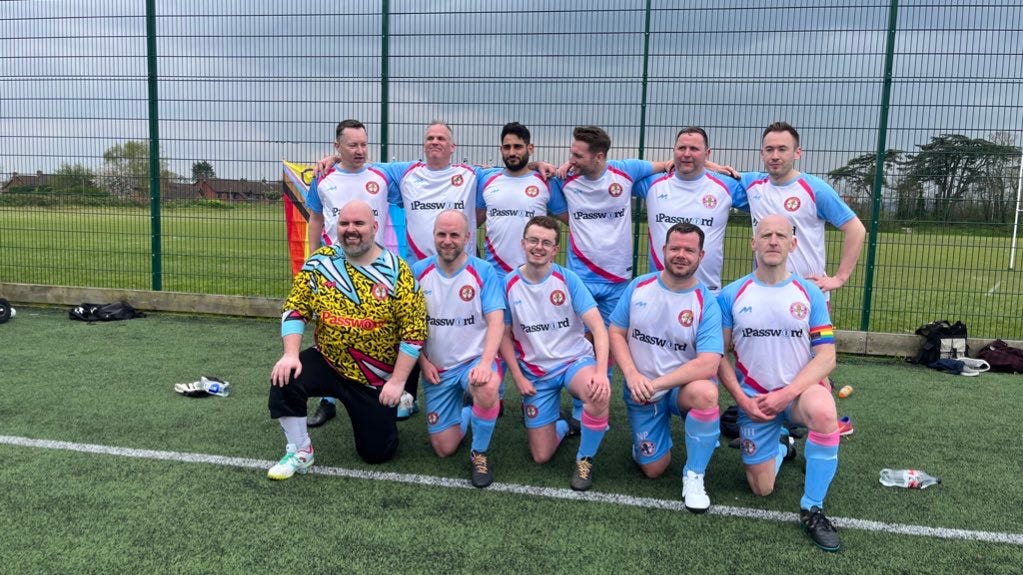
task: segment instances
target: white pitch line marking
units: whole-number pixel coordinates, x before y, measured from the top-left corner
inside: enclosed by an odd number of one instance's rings
[[[137,458],[267,470],[277,462],[272,461],[205,454],[138,449],[0,435],[0,444]],[[1001,543],[1023,546],[1023,534],[981,531],[889,523],[851,518],[831,517],[832,523],[841,528],[933,538]],[[636,507],[677,511],[684,511],[683,502],[676,500],[666,500],[600,492],[576,492],[569,489],[540,487],[517,484],[495,482],[485,491],[499,492],[568,500],[577,500]],[[309,473],[328,476],[370,480],[382,480],[410,484],[475,490],[467,480],[392,472],[378,472],[336,467],[317,466],[310,469]],[[707,514],[761,520],[792,524],[798,522],[798,515],[794,513],[718,505],[713,505]]]
[[[1000,285],[1000,281],[998,281],[987,291],[987,295],[991,295],[998,289]]]

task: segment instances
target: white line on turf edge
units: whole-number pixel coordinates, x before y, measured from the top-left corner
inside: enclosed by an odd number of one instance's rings
[[[230,457],[217,455],[138,449],[0,435],[0,444],[157,460],[259,469],[265,470],[274,465],[275,461]],[[831,521],[838,527],[921,537],[1001,543],[1023,545],[1023,534],[967,530],[888,523],[850,518],[830,517]],[[594,492],[576,492],[569,489],[550,488],[495,482],[486,491],[500,492],[569,500],[579,500],[646,508],[683,511],[685,507],[681,501],[638,497],[619,494]],[[310,469],[309,473],[347,478],[390,481],[411,484],[457,488],[474,489],[467,480],[391,472],[377,472],[336,467],[317,466]],[[798,522],[798,514],[748,508],[714,505],[707,514],[788,523]]]

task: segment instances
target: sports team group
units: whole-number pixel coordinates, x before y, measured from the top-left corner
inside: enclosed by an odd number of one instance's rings
[[[703,478],[720,437],[719,384],[739,406],[740,450],[750,488],[759,496],[771,494],[781,462],[795,454],[790,425],[806,426],[804,491],[800,503],[800,521],[816,545],[832,552],[841,546],[837,530],[824,514],[824,500],[837,469],[840,434],[829,376],[837,361],[828,292],[841,287],[854,271],[866,233],[863,224],[829,184],[794,167],[802,152],[797,129],[778,121],[762,132],[760,153],[764,171],[740,173],[712,162],[708,133],[697,126],[678,131],[671,161],[609,160],[611,138],[598,126],[575,127],[567,161],[560,166],[534,161],[530,131],[520,123],[505,124],[499,136],[503,167],[486,168],[451,162],[457,144],[451,127],[439,121],[426,128],[421,161],[370,163],[366,126],[348,119],[336,126],[335,153],[321,160],[307,197],[309,257],[296,277],[282,309],[283,354],[272,370],[268,410],[287,436],[286,454],[267,474],[278,481],[307,471],[315,459],[308,428],[332,418],[340,401],[350,418],[357,454],[369,464],[389,461],[398,449],[398,413],[422,402],[432,447],[440,458],[455,454],[468,433],[471,484],[482,489],[494,480],[488,450],[503,403],[505,369],[519,392],[531,456],[539,464],[551,459],[566,436],[579,436],[571,489],[589,490],[609,419],[611,367],[620,369],[634,460],[645,476],[656,479],[672,461],[672,418],[683,419],[685,463],[682,469],[682,498],[688,511],[703,512],[711,506]],[[751,214],[753,272],[722,286],[725,230],[732,208]],[[633,277],[633,198],[641,198],[647,215],[649,274]],[[825,224],[835,226],[843,235],[840,261],[833,275],[825,273]],[[386,234],[391,206],[404,208],[407,232],[402,250]],[[565,267],[553,261],[562,248],[562,225],[568,225]],[[301,350],[304,329],[314,321],[315,345]],[[483,258],[476,257],[476,227],[482,226]],[[572,397],[572,409],[561,409],[562,389]],[[306,411],[309,398],[322,398],[313,416]]]

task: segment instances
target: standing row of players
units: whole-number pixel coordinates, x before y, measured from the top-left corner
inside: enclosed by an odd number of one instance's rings
[[[388,360],[352,346],[339,355],[355,356],[361,374],[383,369],[376,382],[362,376],[363,387],[377,388],[380,405],[394,408],[396,381],[408,378],[402,355],[417,356],[426,381],[427,423],[438,455],[451,455],[471,427],[473,483],[483,487],[492,480],[486,450],[496,417],[500,371],[495,359],[498,345],[521,395],[531,452],[536,462],[548,461],[571,426],[558,409],[562,386],[583,403],[581,438],[571,487],[585,490],[592,484],[592,461],[606,429],[610,388],[606,371],[610,346],[626,377],[625,399],[633,432],[634,457],[647,476],[658,477],[670,463],[670,413],[686,414],[687,463],[683,469],[683,495],[687,508],[700,512],[709,506],[702,477],[717,441],[718,419],[716,373],[740,405],[743,456],[753,491],[768,494],[785,449],[776,442],[782,420],[789,419],[809,426],[807,490],[801,503],[803,521],[819,546],[837,549],[837,535],[820,509],[831,475],[819,460],[837,461],[837,421],[829,393],[804,384],[825,381],[835,356],[824,291],[842,285],[853,269],[863,237],[863,226],[828,185],[793,168],[800,154],[797,132],[786,124],[774,124],[764,131],[762,154],[768,173],[743,175],[741,181],[705,172],[710,153],[704,130],[686,127],[677,135],[671,174],[656,176],[670,164],[606,160],[611,141],[599,127],[577,127],[564,178],[548,180],[529,168],[554,169],[528,162],[532,149],[526,128],[511,123],[502,130],[502,153],[507,169],[488,171],[449,163],[455,146],[448,126],[431,124],[424,145],[426,163],[366,165],[366,130],[347,121],[338,126],[337,148],[341,166],[328,171],[311,192],[311,244],[320,233],[328,247],[307,262],[286,305],[284,326],[316,317],[317,309],[298,310],[297,302],[325,277],[358,287],[351,279],[374,275],[337,273],[355,262],[349,247],[364,245],[357,224],[371,220],[376,245],[387,204],[350,203],[361,191],[377,202],[385,188],[408,212],[410,256],[425,300],[429,337],[421,355],[423,336],[407,329]],[[754,215],[756,271],[722,292],[722,315],[712,295],[719,292],[724,229],[730,207],[748,208]],[[631,195],[647,198],[651,269],[663,270],[631,281]],[[270,477],[289,476],[312,463],[309,435],[288,433],[304,406],[296,401],[287,425],[271,394],[271,412],[284,426],[290,449]],[[837,276],[824,274],[823,221],[828,220],[846,233]],[[553,263],[560,237],[556,219],[535,216],[549,210],[570,224],[568,270]],[[478,220],[487,222],[486,262],[469,256]],[[325,310],[347,332],[359,327],[359,318]],[[276,388],[284,389],[294,365],[291,360],[273,375]],[[727,361],[719,362],[726,340],[737,354],[738,378]],[[369,293],[398,294],[397,281],[371,283]],[[781,295],[794,297],[784,312],[792,321],[772,316]],[[316,341],[323,346],[324,313],[320,308]],[[473,396],[472,406],[462,407],[463,387]],[[352,176],[380,179],[352,186]],[[504,298],[496,297],[493,285],[504,286]],[[345,218],[345,210],[366,213]],[[593,343],[583,339],[584,323]],[[506,325],[500,338],[500,315]]]

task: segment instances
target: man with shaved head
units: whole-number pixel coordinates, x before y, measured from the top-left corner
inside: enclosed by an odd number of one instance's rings
[[[269,408],[271,417],[279,420],[287,440],[286,454],[268,473],[269,479],[284,480],[297,473],[305,473],[314,461],[313,447],[306,427],[308,397],[335,397],[343,403],[351,419],[357,453],[369,464],[390,461],[398,446],[396,407],[426,337],[425,300],[407,263],[374,242],[378,226],[369,203],[357,200],[343,205],[338,216],[337,244],[319,248],[303,265],[283,306],[281,329],[284,353],[272,369]],[[299,351],[306,323],[315,319],[315,346]]]
[[[751,243],[756,262],[756,271],[726,286],[719,296],[725,346],[735,354],[735,368],[727,361],[720,362],[719,379],[739,405],[740,445],[748,482],[756,496],[766,496],[772,492],[786,447],[777,441],[781,428],[787,421],[805,425],[809,431],[805,449],[806,471],[803,496],[800,502],[800,521],[816,545],[827,551],[837,551],[840,546],[838,532],[823,513],[823,501],[837,469],[839,438],[836,406],[826,380],[836,363],[833,330],[826,302],[820,288],[812,281],[788,270],[788,258],[798,247],[792,220],[773,213],[759,219]]]
[[[470,458],[472,484],[479,489],[488,486],[493,480],[487,452],[500,409],[498,398],[502,374],[496,359],[504,330],[504,300],[499,279],[493,267],[486,261],[467,254],[465,249],[470,237],[469,220],[460,210],[445,210],[438,215],[434,225],[434,255],[415,263],[412,268],[426,299],[428,337],[418,361],[423,375],[427,424],[432,446],[439,457],[448,457],[457,450],[468,430],[472,430]],[[463,397],[468,393],[473,405],[463,406]]]

